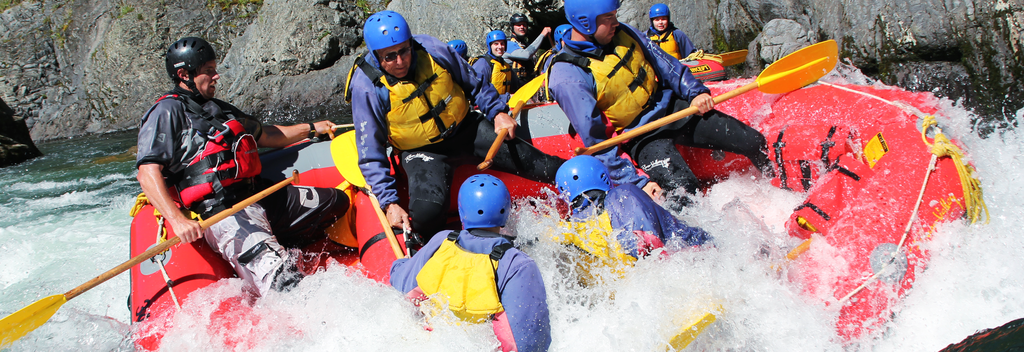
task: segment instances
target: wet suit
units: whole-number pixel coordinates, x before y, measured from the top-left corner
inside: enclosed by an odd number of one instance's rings
[[[647,174],[667,192],[681,187],[691,194],[695,193],[698,185],[697,179],[672,144],[678,143],[683,145],[728,151],[747,156],[760,170],[770,170],[771,166],[766,151],[766,141],[761,133],[730,116],[713,109],[702,116],[695,115],[643,135],[626,145],[626,151]],[[710,92],[684,65],[666,53],[631,26],[621,23],[616,31],[624,32],[640,45],[634,54],[642,54],[658,78],[658,89],[652,93],[643,108],[620,132],[628,131],[689,106],[691,100],[701,94]],[[592,73],[572,63],[555,60],[549,69],[550,91],[587,147],[611,138],[616,129],[597,106],[595,78]],[[632,163],[620,157],[619,147],[615,146],[593,154],[609,168],[613,184],[631,183],[642,188],[650,179],[639,174]],[[572,41],[567,39],[562,50],[577,56],[592,57],[608,50],[588,41]],[[688,198],[682,197],[675,202],[685,204]]]
[[[273,289],[284,290],[298,282],[294,266],[295,259],[283,248],[299,248],[326,237],[324,229],[332,224],[347,211],[348,200],[345,194],[332,188],[319,188],[290,185],[206,229],[203,236],[211,247],[230,263],[238,275],[262,295]],[[136,168],[146,163],[163,165],[162,173],[169,187],[182,179],[186,166],[200,153],[209,132],[194,130],[195,122],[202,119],[219,122],[235,119],[258,141],[262,133],[262,125],[254,118],[241,112],[238,108],[217,99],[209,100],[177,86],[166,96],[157,102],[143,117],[139,131]],[[207,201],[219,196],[220,204],[211,208],[192,207],[203,217],[207,218],[265,188],[266,184],[257,179],[250,179],[227,187],[221,195],[210,194]]]

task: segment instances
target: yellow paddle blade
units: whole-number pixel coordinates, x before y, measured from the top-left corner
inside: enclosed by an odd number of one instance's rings
[[[758,89],[764,93],[779,94],[793,91],[816,81],[832,70],[838,62],[838,46],[834,40],[828,40],[804,48],[790,54],[774,62],[757,77]]]
[[[358,162],[358,156],[354,130],[343,133],[331,141],[331,155],[336,167],[344,178],[350,183],[359,188],[366,188],[366,181],[360,170]]]
[[[43,325],[67,300],[63,294],[59,294],[44,298],[30,305],[23,308],[0,320],[0,348],[4,348],[25,335]]]
[[[739,50],[721,54],[717,55],[721,57],[723,67],[730,66],[738,64],[745,62],[749,50]]]
[[[547,76],[545,72],[524,85],[511,96],[508,103],[509,107],[513,108],[520,102],[526,102],[539,90]]]

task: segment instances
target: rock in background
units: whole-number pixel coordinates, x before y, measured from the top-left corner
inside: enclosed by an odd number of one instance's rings
[[[15,115],[13,110],[0,98],[0,167],[11,165],[42,155],[30,138],[28,129],[23,119]]]
[[[494,28],[510,33],[509,16],[520,11],[532,20],[531,35],[539,34],[541,27],[565,23],[561,0],[292,0],[104,0],[16,1],[0,14],[0,95],[28,125],[34,139],[38,140],[134,128],[154,99],[171,87],[163,67],[165,46],[184,36],[203,36],[218,49],[221,75],[218,96],[269,122],[295,121],[328,118],[342,123],[350,112],[341,95],[353,57],[366,51],[361,41],[362,20],[370,13],[386,7],[406,15],[414,32],[433,35],[443,40],[462,39],[470,44],[472,56],[484,53],[483,35]],[[1016,114],[1024,107],[1024,88],[1015,82],[1024,77],[1024,7],[1021,0],[978,1],[974,0],[665,0],[673,14],[673,22],[688,34],[698,47],[717,53],[750,48],[745,75],[756,75],[767,63],[804,42],[838,39],[843,59],[884,82],[958,99],[989,122],[1016,125]],[[658,0],[624,1],[618,15],[621,20],[644,30],[649,26],[648,8]]]

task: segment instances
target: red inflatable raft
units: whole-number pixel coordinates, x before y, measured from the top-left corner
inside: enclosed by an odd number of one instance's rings
[[[959,160],[961,154],[956,145],[938,132],[928,115],[936,112],[937,99],[931,94],[909,92],[893,88],[821,84],[778,95],[753,91],[719,104],[716,108],[740,119],[762,132],[768,140],[769,157],[774,161],[777,175],[771,182],[778,187],[808,194],[805,202],[794,210],[787,224],[789,235],[806,241],[788,254],[790,280],[802,286],[807,295],[840,309],[837,331],[848,342],[876,329],[892,315],[892,308],[912,286],[916,273],[925,268],[929,255],[918,246],[942,223],[963,218],[966,210],[972,221],[979,219],[984,210],[977,181],[971,176],[970,167]],[[579,139],[564,133],[570,126],[561,110],[553,103],[524,111],[521,123],[530,128],[529,137],[543,151],[564,157],[572,157],[571,149],[583,145]],[[753,167],[747,158],[734,154],[679,146],[680,151],[700,180],[710,184]],[[749,83],[747,79],[708,84],[715,96]],[[938,153],[934,171],[928,172],[933,149]]]

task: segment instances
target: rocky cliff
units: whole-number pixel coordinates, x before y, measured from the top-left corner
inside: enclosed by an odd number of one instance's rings
[[[565,22],[560,0],[370,0],[340,1],[316,0],[79,0],[15,2],[0,14],[0,97],[9,103],[17,116],[23,116],[36,140],[133,128],[154,99],[171,87],[162,66],[165,46],[183,36],[202,36],[219,49],[221,79],[218,96],[270,122],[330,118],[341,123],[349,113],[343,98],[343,86],[354,55],[366,49],[361,44],[361,21],[371,12],[386,7],[406,15],[414,32],[434,35],[442,40],[463,39],[471,45],[471,54],[483,53],[483,35],[491,29],[510,29],[506,19],[514,12],[526,13],[535,24],[554,26]],[[959,99],[988,121],[1014,124],[1024,104],[1024,92],[1016,81],[1024,76],[1024,6],[1021,1],[929,0],[882,1],[876,0],[666,0],[674,15],[673,20],[698,46],[714,53],[751,48],[745,74],[754,75],[789,43],[837,39],[841,44],[843,59],[887,83]],[[619,13],[620,20],[645,30],[648,25],[647,10],[654,0],[625,1]]]
[[[42,155],[42,154],[36,147],[30,137],[28,129],[23,119],[15,115],[13,110],[0,98],[0,167],[6,166],[21,162]]]

